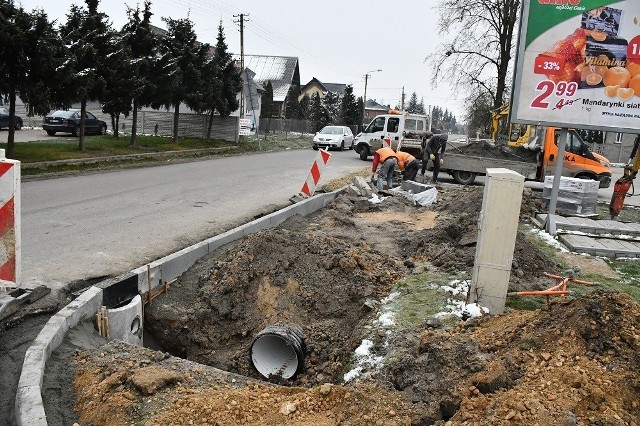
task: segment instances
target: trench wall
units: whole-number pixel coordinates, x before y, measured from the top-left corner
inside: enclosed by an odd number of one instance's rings
[[[109,279],[91,287],[57,313],[50,318],[26,353],[16,394],[14,415],[18,426],[48,426],[41,392],[46,363],[52,353],[62,342],[66,333],[80,322],[94,317],[102,305],[119,314],[111,327],[113,336],[120,339],[131,338],[134,344],[137,340],[130,329],[133,320],[142,307],[141,300],[149,293],[155,291],[176,279],[199,259],[227,243],[232,242],[247,235],[278,226],[291,216],[298,215],[305,216],[322,208],[334,200],[345,188],[330,193],[319,194],[189,247],[115,278]],[[140,330],[144,326],[140,320]]]

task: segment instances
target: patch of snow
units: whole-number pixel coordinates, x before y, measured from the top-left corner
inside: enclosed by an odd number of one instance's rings
[[[438,288],[453,296],[455,298],[448,298],[444,307],[443,311],[436,313],[433,317],[440,318],[450,316],[455,316],[460,318],[467,317],[478,317],[489,312],[489,309],[473,303],[467,304],[465,300],[459,300],[459,296],[466,297],[469,290],[469,282],[465,280],[456,280],[450,281],[449,285],[439,286],[435,286]]]
[[[373,341],[366,339],[364,339],[359,347],[355,350],[356,362],[356,366],[343,376],[343,381],[346,383],[355,379],[361,375],[365,367],[374,368],[380,365],[384,357],[372,355],[370,351],[373,346]]]
[[[543,230],[534,228],[531,228],[530,232],[537,236],[548,244],[564,252],[569,252],[569,250],[567,249],[555,238]]]
[[[370,203],[374,204],[378,204],[383,202],[386,198],[387,197],[382,196],[378,196],[375,192],[369,200]]]

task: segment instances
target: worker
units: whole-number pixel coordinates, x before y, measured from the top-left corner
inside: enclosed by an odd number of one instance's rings
[[[418,163],[416,158],[412,155],[406,152],[402,151],[397,151],[396,154],[399,169],[402,171],[403,176],[403,180],[408,180],[415,181],[416,176],[418,172]]]
[[[383,178],[386,179],[388,190],[392,187],[393,174],[398,163],[397,160],[396,153],[391,147],[382,147],[376,151],[373,158],[372,173],[376,172],[379,164],[381,169],[378,172],[378,177],[376,185],[379,190],[383,190]]]
[[[438,176],[440,168],[444,161],[444,154],[448,138],[448,134],[436,134],[427,140],[423,139],[423,159],[421,173],[424,176],[427,166],[429,160],[433,161],[433,176],[432,183],[438,183]]]

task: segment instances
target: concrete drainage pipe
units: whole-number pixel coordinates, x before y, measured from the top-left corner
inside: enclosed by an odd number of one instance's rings
[[[254,367],[260,374],[266,378],[280,379],[278,378],[288,379],[292,378],[303,369],[305,347],[304,342],[304,336],[302,328],[298,326],[270,325],[260,332],[254,339],[251,346],[251,360]]]

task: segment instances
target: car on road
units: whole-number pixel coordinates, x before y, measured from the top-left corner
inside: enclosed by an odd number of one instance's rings
[[[320,148],[325,148],[329,149],[333,148],[343,150],[346,148],[353,149],[353,144],[354,136],[350,128],[346,126],[334,126],[332,125],[323,127],[320,131],[316,133],[313,139],[313,149],[317,150]]]
[[[0,107],[0,129],[3,128],[8,128],[9,126],[9,113],[8,109],[4,107]],[[23,122],[22,118],[16,115],[15,118],[15,128],[16,130],[20,130],[23,126]]]
[[[46,131],[48,135],[53,136],[58,132],[63,133],[70,133],[76,137],[79,133],[81,117],[81,111],[76,109],[69,110],[59,110],[49,115],[45,116],[42,127]],[[98,134],[102,135],[106,134],[107,128],[107,123],[96,118],[92,113],[87,111],[85,114],[85,134]]]

